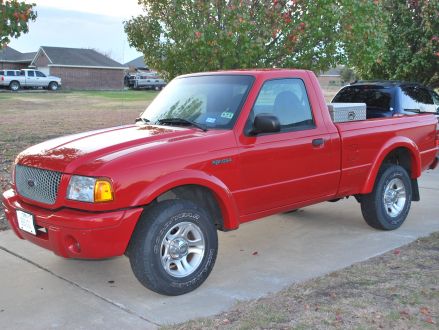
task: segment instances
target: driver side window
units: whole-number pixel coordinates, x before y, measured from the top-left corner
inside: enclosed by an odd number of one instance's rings
[[[249,120],[253,121],[258,114],[270,114],[277,117],[281,126],[281,132],[308,129],[315,127],[313,116],[304,84],[302,80],[297,78],[293,79],[278,79],[265,82],[253,107]]]

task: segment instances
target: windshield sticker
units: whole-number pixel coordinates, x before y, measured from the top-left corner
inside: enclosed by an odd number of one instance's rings
[[[232,119],[234,114],[231,112],[222,112],[221,115],[222,118]]]
[[[206,119],[206,122],[209,123],[215,123],[216,122],[216,118],[215,118],[210,117]]]

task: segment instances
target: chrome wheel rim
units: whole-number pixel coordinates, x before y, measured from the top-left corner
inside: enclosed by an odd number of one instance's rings
[[[384,201],[384,207],[387,215],[393,218],[399,216],[402,212],[406,203],[406,191],[405,186],[403,182],[400,178],[394,178],[389,182],[385,188],[383,197]]]
[[[161,256],[161,263],[165,271],[170,275],[178,278],[185,277],[193,273],[200,265],[203,259],[205,251],[205,241],[204,236],[201,230],[196,224],[189,222],[182,222],[175,225],[167,232],[162,241],[160,250]]]

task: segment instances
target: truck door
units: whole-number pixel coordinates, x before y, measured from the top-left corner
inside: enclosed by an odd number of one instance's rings
[[[339,174],[339,158],[332,152],[331,139],[317,109],[312,110],[303,80],[296,78],[281,79],[269,80],[264,83],[261,89],[247,121],[246,130],[239,139],[240,155],[240,162],[241,190],[234,194],[242,215],[247,215],[296,204],[297,203],[318,200],[335,194],[338,186]],[[281,126],[280,132],[253,136],[247,132],[251,127],[255,116],[262,113],[266,113],[274,115],[279,119]]]
[[[37,86],[42,87],[47,87],[49,83],[49,79],[47,78],[45,74],[39,71],[35,71],[36,81]]]
[[[30,87],[39,86],[38,83],[37,79],[35,75],[35,71],[25,71],[26,73],[25,81],[25,85]]]

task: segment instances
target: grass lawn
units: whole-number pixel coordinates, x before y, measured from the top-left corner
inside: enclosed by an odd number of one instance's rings
[[[43,99],[52,97],[56,98],[66,96],[80,96],[86,98],[102,98],[120,101],[150,101],[154,99],[158,92],[150,90],[130,90],[108,91],[68,91],[60,90],[56,92],[51,92],[44,90],[36,90],[34,91],[30,90],[13,93],[8,91],[2,90],[0,94],[0,100],[8,100],[32,98]]]
[[[87,91],[75,92],[76,94],[81,95],[85,97],[92,97],[90,98],[99,97],[106,98],[114,100],[127,101],[129,102],[134,101],[152,101],[158,93],[156,91],[144,90],[124,90],[122,91]]]

